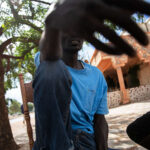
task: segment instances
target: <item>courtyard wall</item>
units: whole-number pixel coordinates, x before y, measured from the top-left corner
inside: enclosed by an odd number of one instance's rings
[[[141,86],[133,88],[127,89],[127,92],[130,102],[132,102],[130,103],[143,101],[150,100],[150,85],[145,85]],[[122,95],[121,91],[117,90],[119,91],[109,92],[108,93],[107,97],[108,103],[108,107],[111,108],[119,106],[121,101]]]

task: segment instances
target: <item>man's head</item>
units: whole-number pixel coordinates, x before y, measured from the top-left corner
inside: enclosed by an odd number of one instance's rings
[[[76,37],[63,34],[62,37],[62,45],[63,51],[67,53],[74,54],[78,52],[80,50],[81,50],[83,44],[83,40],[79,38]]]
[[[64,33],[62,33],[62,47],[64,52],[72,54],[76,53],[80,50],[81,50],[83,42],[83,40],[79,38],[72,36],[70,36]],[[58,0],[57,3],[53,3],[50,7],[48,12],[47,13],[46,17],[47,19],[49,15],[61,4],[67,0]]]

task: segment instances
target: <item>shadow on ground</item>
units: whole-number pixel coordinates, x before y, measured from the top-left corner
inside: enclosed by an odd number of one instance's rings
[[[140,147],[129,139],[126,133],[126,129],[129,124],[137,118],[139,117],[150,110],[150,101],[147,101],[143,102],[136,103],[120,106],[116,108],[110,109],[110,113],[106,117],[107,120],[109,125],[109,147],[118,149],[123,150],[145,150],[145,149]],[[21,147],[19,150],[29,150],[27,133],[26,131],[26,127],[27,126],[23,125],[22,120],[18,120],[18,121],[13,122],[12,121],[11,126],[15,140]],[[33,127],[33,131],[35,131],[34,117],[31,117],[32,127]],[[35,132],[34,135],[35,137]]]

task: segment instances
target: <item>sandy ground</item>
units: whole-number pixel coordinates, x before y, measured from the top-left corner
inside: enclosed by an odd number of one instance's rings
[[[141,102],[132,104],[124,105],[116,108],[110,109],[109,115],[107,115],[107,119],[109,126],[109,145],[114,148],[124,149],[132,147],[137,146],[136,144],[129,139],[125,131],[128,125],[129,124],[137,118],[144,114],[145,113],[149,111],[150,111],[150,101],[144,101],[146,102]],[[144,148],[140,148],[140,147],[137,149],[144,150],[145,150]]]
[[[137,150],[145,150],[145,149],[140,147],[130,140],[127,135],[125,131],[128,124],[135,120],[136,118],[149,111],[150,111],[150,101],[146,101],[144,102],[137,103],[131,104],[129,104],[117,107],[117,108],[110,109],[110,111],[109,115],[106,116],[109,126],[109,146],[112,148],[124,149]],[[23,116],[19,116],[18,118],[12,119],[10,120],[11,126],[13,133],[14,137],[16,141],[21,147],[19,150],[29,150],[27,133],[25,124],[23,124]],[[35,129],[34,119],[34,115],[32,112],[31,117],[31,121],[33,129],[33,132]],[[35,137],[35,132],[34,135]]]
[[[10,122],[14,138],[15,138],[15,140],[17,143],[21,148],[18,150],[29,150],[29,148],[28,139],[26,126],[23,122],[24,118],[23,115],[20,115],[20,116],[14,119],[11,119]],[[30,116],[32,126],[34,134],[34,139],[35,137],[35,131],[34,133],[35,129],[35,124],[34,113],[31,113]]]

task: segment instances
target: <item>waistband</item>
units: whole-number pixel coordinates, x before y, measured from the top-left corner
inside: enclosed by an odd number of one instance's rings
[[[74,130],[72,131],[73,135],[82,135],[80,134],[84,135],[94,138],[94,134],[88,133],[80,129],[76,129],[78,130]]]

